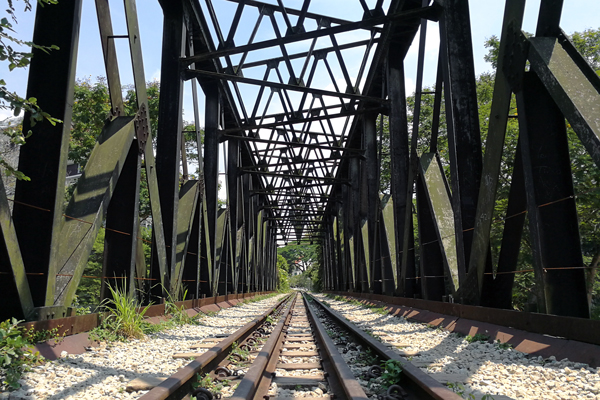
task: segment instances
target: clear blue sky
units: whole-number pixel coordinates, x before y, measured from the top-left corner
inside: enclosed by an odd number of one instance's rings
[[[500,34],[504,5],[503,0],[471,0],[470,4],[476,73],[488,71],[491,67],[482,60],[486,52],[483,43],[490,36]],[[147,80],[160,79],[160,58],[162,27],[162,12],[157,0],[137,0],[146,75]],[[94,1],[90,0],[83,0],[83,11],[77,71],[77,77],[81,79],[95,78],[104,74]],[[567,33],[600,27],[600,0],[565,0],[561,25]],[[309,11],[350,19],[359,18],[360,7],[357,0],[313,0]],[[429,23],[428,48],[425,75],[426,84],[434,83],[438,43],[437,24]],[[23,70],[10,73],[6,70],[0,72],[0,76],[8,81],[9,89],[25,94],[27,72]],[[32,35],[34,12],[18,13],[18,24],[15,28],[19,37],[29,39]],[[222,0],[215,0],[214,4],[221,20],[222,28],[226,33],[236,4]],[[115,34],[126,34],[122,1],[110,1]],[[133,83],[126,56],[128,51],[126,40],[121,39],[117,41],[120,58],[122,83]],[[540,0],[530,1],[527,4],[524,30],[534,33]],[[414,87],[417,51],[414,45],[406,60],[407,85],[409,89]],[[185,107],[184,119],[192,120],[191,102],[189,86],[186,86]],[[283,3],[291,7],[301,8],[301,0],[287,0]],[[3,109],[0,113],[0,120],[8,115]],[[250,31],[250,24],[243,24],[244,31]],[[22,1],[15,1],[18,8],[22,6]],[[252,15],[248,15],[248,21],[252,19]],[[345,10],[342,16],[339,9]],[[267,0],[274,4],[276,0]],[[386,0],[385,7],[390,1]]]

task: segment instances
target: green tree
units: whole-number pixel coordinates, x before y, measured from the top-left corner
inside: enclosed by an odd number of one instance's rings
[[[77,80],[74,90],[74,96],[72,126],[70,137],[68,159],[79,165],[79,167],[83,170],[110,113],[111,108],[110,103],[110,97],[105,78],[98,77],[96,82],[92,82],[90,78]]]
[[[304,244],[291,244],[277,249],[278,254],[283,256],[287,262],[287,268],[290,273],[292,273],[296,270],[303,272],[307,271],[310,266],[317,261],[318,255],[317,251],[318,245]]]
[[[281,292],[287,292],[290,288],[290,279],[289,274],[287,268],[287,262],[285,258],[279,254],[277,256],[277,265],[278,275],[277,290]]]

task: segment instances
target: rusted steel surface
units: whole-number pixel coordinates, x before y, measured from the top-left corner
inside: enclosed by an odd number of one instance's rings
[[[600,320],[594,320],[572,317],[568,317],[483,307],[423,300],[362,293],[338,292],[327,292],[333,294],[380,302],[390,305],[403,307],[401,315],[416,319],[416,316],[426,312],[432,312],[442,314],[448,317],[454,317],[519,329],[529,332],[560,337],[592,344],[600,345]]]
[[[339,352],[337,347],[327,333],[325,328],[314,311],[310,308],[305,296],[303,296],[307,312],[321,349],[323,354],[328,360],[335,375],[340,384],[341,389],[343,390],[347,399],[358,400],[364,400],[368,399],[366,394],[356,379],[353,373]],[[333,378],[329,375],[329,379]]]
[[[281,319],[269,336],[269,338],[262,348],[230,399],[233,400],[242,400],[256,398],[260,395],[259,389],[265,390],[264,395],[268,391],[271,378],[268,373],[267,369],[274,363],[276,364],[278,359],[280,346],[282,342],[284,326],[287,326],[291,317],[291,311],[293,308],[296,300],[294,298],[286,308]],[[262,383],[266,379],[269,383]]]
[[[385,360],[392,359],[398,361],[403,365],[402,378],[400,384],[403,388],[413,390],[420,396],[416,398],[423,398],[441,400],[458,400],[463,398],[451,391],[445,386],[434,379],[386,346],[369,335],[335,311],[322,305],[317,299],[313,300],[321,305],[322,309],[333,319],[339,324],[349,331],[361,342],[370,348],[380,357]]]
[[[499,340],[503,343],[509,343],[517,350],[533,356],[541,356],[545,358],[555,356],[558,360],[567,358],[571,361],[586,363],[593,367],[600,367],[600,350],[598,333],[600,329],[598,321],[574,318],[496,309],[420,300],[416,300],[422,305],[432,305],[435,310],[445,308],[447,313],[436,312],[405,305],[392,305],[388,302],[382,302],[373,298],[388,297],[371,295],[372,299],[363,302],[385,307],[390,313],[417,322],[438,326],[450,331],[472,336],[478,333],[489,335],[491,340]],[[593,342],[586,342],[558,334],[556,332],[570,333],[575,332],[577,337],[593,339]],[[344,293],[346,297],[365,298],[354,293]],[[559,327],[561,323],[567,325],[572,324],[572,320],[576,320],[574,326]],[[392,298],[397,302],[404,300],[415,301],[415,299],[408,299]],[[497,311],[499,316],[496,323],[494,318]],[[586,332],[576,332],[576,327]],[[472,318],[466,318],[462,316],[467,314]],[[510,319],[514,314],[515,320]],[[485,314],[488,309],[490,314]]]
[[[26,331],[32,329],[35,331],[58,329],[57,335],[74,335],[80,333],[86,332],[100,325],[100,313],[90,314],[49,320],[28,322],[20,324]],[[197,309],[203,312],[214,311],[218,311],[222,308],[228,308],[236,304],[238,299],[243,299],[268,294],[273,292],[258,292],[236,295],[229,295],[230,302],[225,302],[225,296],[214,297],[190,300],[174,303],[179,307],[184,306],[184,310]],[[149,307],[144,315],[149,318],[165,316],[165,304],[158,304]],[[220,301],[218,307],[216,299]]]
[[[55,360],[59,358],[62,351],[65,351],[70,354],[82,354],[86,352],[86,348],[93,347],[97,347],[98,343],[90,340],[87,333],[80,333],[78,334],[72,335],[58,341],[52,340],[36,344],[34,347],[34,351],[38,351],[40,355],[49,360]]]
[[[96,313],[94,314],[90,314],[43,321],[30,322],[19,324],[27,331],[33,328],[33,331],[41,331],[45,330],[50,331],[54,329],[58,329],[57,334],[60,335],[66,334],[67,335],[73,335],[79,333],[88,331],[98,326],[100,314]]]

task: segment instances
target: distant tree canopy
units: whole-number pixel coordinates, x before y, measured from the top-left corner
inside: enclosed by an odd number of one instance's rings
[[[296,270],[303,272],[307,271],[310,266],[317,261],[319,254],[317,253],[318,245],[302,244],[299,245],[295,244],[291,244],[278,248],[277,251],[279,255],[283,256],[287,263],[287,269],[291,274]]]
[[[287,262],[285,258],[279,254],[277,256],[277,269],[278,273],[277,290],[283,292],[290,290],[290,279],[289,274],[287,268]]]

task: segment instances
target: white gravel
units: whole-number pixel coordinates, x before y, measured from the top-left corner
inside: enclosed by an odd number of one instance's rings
[[[431,329],[425,324],[410,322],[403,318],[375,313],[367,308],[334,300],[323,295],[315,295],[318,299],[327,301],[331,307],[365,330],[370,330],[376,335],[384,336],[382,342],[400,342],[410,344],[405,350],[417,350],[421,354],[412,358],[412,362],[430,363],[421,370],[430,373],[460,374],[468,377],[467,382],[463,382],[466,397],[469,393],[480,394],[503,395],[515,399],[593,399],[600,400],[600,369],[590,367],[586,364],[572,362],[567,359],[558,361],[554,358],[531,357],[513,349],[502,349],[497,344],[480,342],[470,343],[456,334],[439,329]]]
[[[22,388],[16,391],[0,393],[0,399],[65,399],[69,400],[82,399],[136,399],[146,392],[126,393],[125,388],[128,382],[138,377],[145,377],[169,376],[190,362],[186,359],[173,359],[172,354],[182,352],[190,352],[190,346],[209,336],[232,333],[249,321],[261,315],[284,295],[278,295],[268,299],[221,310],[217,315],[203,318],[202,325],[188,325],[151,335],[141,340],[134,340],[124,343],[115,342],[100,347],[81,355],[71,355],[63,353],[63,357],[55,361],[49,361],[24,374],[20,381]],[[193,352],[203,352],[207,349],[198,349]]]

